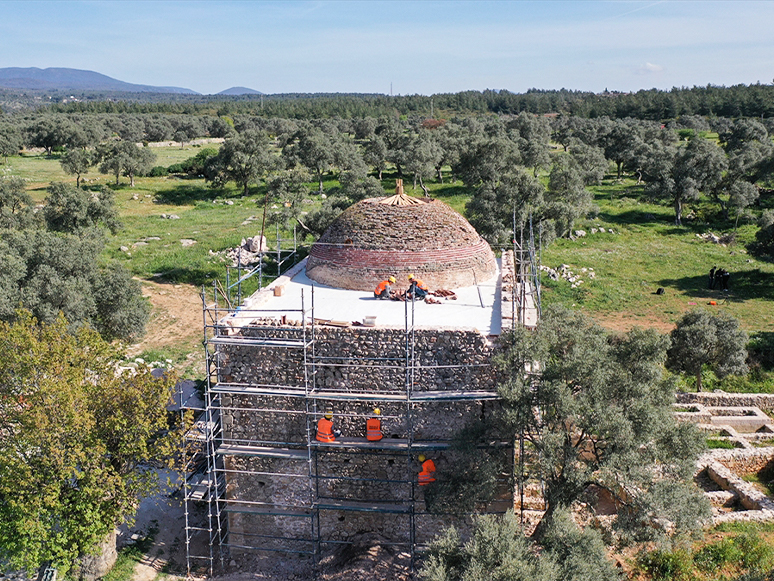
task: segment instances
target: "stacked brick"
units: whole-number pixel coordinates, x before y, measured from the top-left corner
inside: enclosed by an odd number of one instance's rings
[[[368,291],[390,275],[398,277],[398,288],[407,288],[407,275],[413,272],[433,289],[452,289],[466,287],[492,278],[496,272],[495,258],[489,246],[463,217],[447,205],[437,200],[406,206],[381,204],[379,199],[375,198],[362,201],[348,208],[328,229],[312,248],[307,265],[307,276],[317,282],[338,288]]]

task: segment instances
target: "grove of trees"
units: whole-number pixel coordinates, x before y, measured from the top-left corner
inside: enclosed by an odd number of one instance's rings
[[[106,338],[129,340],[142,335],[150,312],[149,304],[141,295],[140,285],[123,266],[100,266],[99,256],[105,245],[105,230],[114,231],[120,227],[111,189],[88,191],[63,183],[50,183],[44,210],[34,213],[32,200],[25,190],[25,181],[19,178],[0,178],[0,308],[0,320],[10,322],[16,319],[20,307],[29,309],[39,321],[52,324],[62,312],[73,329],[89,324]]]

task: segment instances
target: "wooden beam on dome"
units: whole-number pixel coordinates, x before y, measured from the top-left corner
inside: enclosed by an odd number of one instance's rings
[[[382,199],[378,203],[386,205],[397,206],[404,206],[417,205],[426,203],[430,200],[425,200],[411,197],[401,193]]]

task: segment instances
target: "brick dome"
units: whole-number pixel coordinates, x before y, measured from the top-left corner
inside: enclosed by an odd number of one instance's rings
[[[398,277],[397,288],[408,287],[407,274],[413,273],[427,284],[431,290],[462,288],[490,279],[496,272],[495,258],[488,244],[462,216],[447,205],[437,200],[412,198],[401,194],[387,198],[366,199],[351,206],[336,219],[310,251],[306,271],[310,279],[329,286],[353,290],[372,291],[380,281],[391,275]]]

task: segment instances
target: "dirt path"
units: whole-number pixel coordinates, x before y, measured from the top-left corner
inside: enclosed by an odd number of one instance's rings
[[[154,535],[154,543],[135,567],[132,581],[152,581],[169,566],[176,571],[185,570],[185,516],[182,500],[171,495],[180,485],[179,478],[176,473],[168,470],[160,470],[159,475],[161,489],[158,494],[142,500],[136,514],[135,520],[131,527],[125,525],[119,528],[119,545],[125,545],[136,537],[143,537],[150,533]],[[169,574],[168,579],[174,578]]]
[[[601,326],[609,331],[622,332],[627,332],[634,327],[652,328],[663,334],[671,331],[674,327],[674,323],[667,321],[655,314],[651,317],[634,317],[628,313],[622,313],[589,313],[590,316]]]
[[[129,346],[127,353],[131,356],[137,356],[144,351],[159,350],[176,356],[175,359],[185,358],[175,363],[177,370],[182,375],[202,377],[203,373],[203,354],[201,345],[202,333],[202,305],[198,288],[192,285],[166,284],[143,280],[142,294],[149,299],[152,305],[151,316],[146,328],[146,334],[140,342]]]

